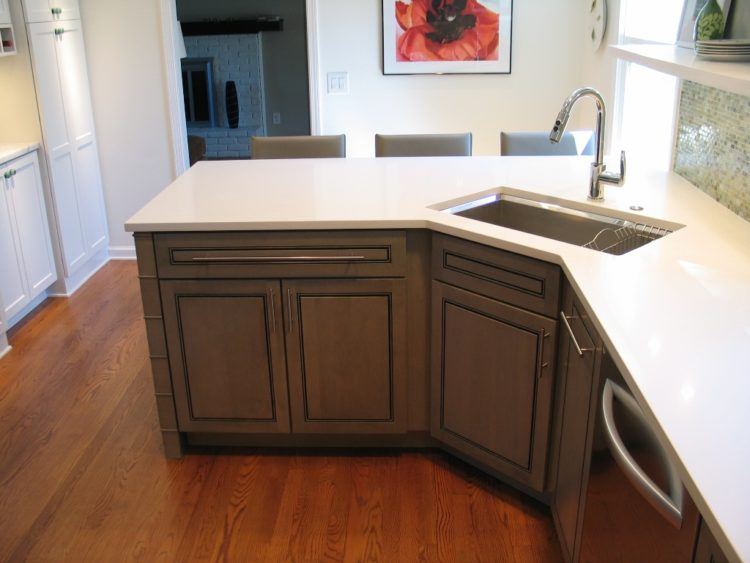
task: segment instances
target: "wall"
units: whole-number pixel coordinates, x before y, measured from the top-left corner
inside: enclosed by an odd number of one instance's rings
[[[205,19],[238,19],[261,15],[276,15],[285,19],[283,32],[266,32],[261,34],[265,81],[267,130],[269,135],[296,135],[309,134],[310,119],[309,114],[305,0],[213,0],[209,2],[202,0],[177,0],[178,18],[182,21],[199,21]],[[273,124],[273,113],[281,114],[281,124]]]
[[[14,56],[0,58],[0,118],[0,142],[22,142],[29,141],[41,142],[42,135],[38,112],[29,50],[21,4],[21,0],[10,0],[11,13],[18,53]]]
[[[674,166],[675,171],[725,206],[745,219],[750,221],[750,120],[750,98],[685,81],[682,87]]]
[[[124,231],[124,222],[172,181],[172,154],[162,49],[159,3],[155,0],[129,0],[126,8],[119,9],[113,3],[100,0],[80,0],[81,10],[97,132],[110,234],[110,244],[116,254],[132,248],[132,236]]]
[[[500,130],[549,130],[564,100],[574,88],[581,85],[581,59],[584,36],[585,11],[580,3],[556,0],[514,1],[512,75],[414,76],[383,76],[381,70],[381,0],[319,0],[319,27],[321,82],[324,88],[326,72],[344,71],[349,73],[349,95],[322,95],[322,130],[327,134],[346,133],[349,156],[373,156],[375,133],[441,133],[474,132],[474,154],[498,154]]]
[[[263,81],[261,63],[259,34],[238,35],[194,36],[185,37],[187,57],[211,58],[213,62],[213,90],[215,111],[215,127],[188,126],[188,134],[200,136],[206,140],[206,158],[237,158],[250,156],[250,137],[254,135],[264,135]],[[240,111],[238,127],[230,130],[226,110],[226,83],[232,79],[236,84]]]

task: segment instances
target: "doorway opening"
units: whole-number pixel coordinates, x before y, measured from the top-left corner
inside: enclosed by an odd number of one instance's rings
[[[314,74],[308,47],[308,0],[288,0],[284,2],[273,0],[173,0],[176,18],[175,52],[178,59],[172,79],[176,81],[181,100],[171,96],[171,103],[182,103],[178,111],[172,108],[172,120],[176,116],[183,121],[173,128],[176,142],[182,142],[187,136],[190,166],[199,160],[251,159],[250,137],[256,136],[309,135],[314,128]]]

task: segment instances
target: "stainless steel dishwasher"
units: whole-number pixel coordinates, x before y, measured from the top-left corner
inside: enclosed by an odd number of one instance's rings
[[[611,368],[600,381],[596,424],[594,432],[587,490],[586,494],[580,556],[580,562],[636,562],[685,563],[691,561],[699,522],[698,511],[684,488],[676,469],[620,374]]]

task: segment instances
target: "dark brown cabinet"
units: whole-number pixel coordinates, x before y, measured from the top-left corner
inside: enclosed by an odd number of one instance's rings
[[[405,284],[404,280],[354,279],[350,280],[305,280],[284,282],[285,316],[292,422],[294,432],[317,433],[390,433],[406,431],[406,315]]]
[[[432,435],[458,452],[541,493],[544,485],[554,369],[554,359],[557,323],[551,319],[437,281],[433,283]]]
[[[280,284],[276,281],[190,280],[186,281],[163,281],[161,287],[165,330],[171,368],[174,398],[180,430],[188,432],[259,432],[266,433],[289,432],[289,420],[283,330],[281,318]]]
[[[597,381],[601,362],[602,346],[599,337],[588,322],[580,304],[575,299],[572,289],[566,285],[563,298],[563,306],[561,314],[565,316],[561,330],[558,355],[558,379],[556,431],[556,441],[553,445],[552,481],[553,493],[552,511],[566,560],[572,560],[581,534],[582,516],[582,496],[586,471],[587,442],[592,434],[595,415],[596,401],[592,391]]]
[[[729,559],[726,556],[704,520],[701,520],[693,561],[695,563],[728,563]]]

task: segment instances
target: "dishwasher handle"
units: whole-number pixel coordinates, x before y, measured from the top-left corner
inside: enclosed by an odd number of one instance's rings
[[[613,410],[613,402],[616,397],[638,421],[653,434],[648,423],[634,397],[622,387],[613,381],[608,379],[605,384],[602,395],[602,412],[606,437],[612,454],[618,465],[635,488],[653,507],[660,514],[677,529],[681,529],[683,518],[683,485],[674,465],[663,450],[659,449],[661,460],[667,469],[670,493],[666,493],[657,485],[653,481],[639,465],[627,449],[616,427]]]

